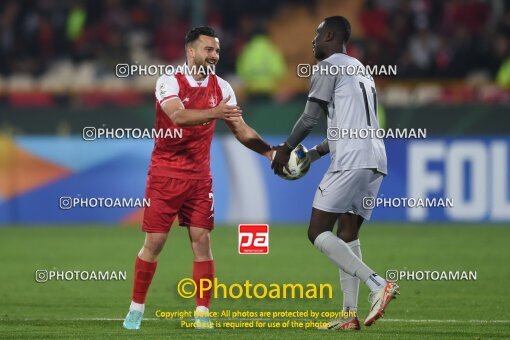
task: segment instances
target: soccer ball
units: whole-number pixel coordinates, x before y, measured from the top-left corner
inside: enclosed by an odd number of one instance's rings
[[[311,164],[311,160],[306,154],[308,150],[300,143],[295,149],[293,149],[290,155],[288,166],[290,173],[284,168],[284,174],[279,177],[288,180],[296,180],[302,177],[307,173],[309,169]],[[273,155],[274,158],[274,152]]]

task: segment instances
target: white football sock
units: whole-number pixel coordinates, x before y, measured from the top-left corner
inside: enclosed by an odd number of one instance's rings
[[[144,314],[145,304],[140,304],[133,301],[132,300],[129,310],[132,311],[139,311]]]
[[[326,231],[317,236],[314,242],[315,247],[325,254],[336,266],[351,275],[357,277],[365,283],[374,272],[355,255],[347,243],[337,237],[330,231]]]
[[[379,276],[375,273],[373,273],[365,282],[372,292],[374,292],[384,288],[387,282],[386,280]]]
[[[359,282],[359,278],[353,276],[339,268],[340,278],[340,282],[343,293],[343,311],[351,311],[357,313],[358,302]],[[348,244],[354,254],[362,261],[362,258],[359,239],[346,243]]]

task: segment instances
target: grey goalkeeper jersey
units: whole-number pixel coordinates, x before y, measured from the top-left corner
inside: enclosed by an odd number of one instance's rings
[[[377,114],[377,99],[375,85],[372,77],[364,72],[365,68],[358,60],[342,53],[337,53],[332,55],[318,64],[319,70],[312,77],[308,101],[319,103],[327,113],[328,139],[328,144],[330,152],[331,163],[328,171],[335,171],[368,168],[376,169],[383,174],[387,174],[387,161],[385,148],[383,140],[376,137],[374,133],[359,133],[360,129],[364,130],[379,129]],[[352,133],[347,134],[348,131],[357,132],[357,136]]]

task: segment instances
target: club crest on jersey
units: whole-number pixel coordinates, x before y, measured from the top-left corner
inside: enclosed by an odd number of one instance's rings
[[[209,106],[212,107],[216,107],[217,105],[217,97],[213,95],[210,95],[208,102]]]

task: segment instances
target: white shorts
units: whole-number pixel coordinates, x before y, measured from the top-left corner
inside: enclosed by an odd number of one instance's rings
[[[324,176],[316,192],[313,203],[313,207],[323,211],[335,213],[351,213],[362,216],[364,219],[369,220],[372,213],[373,204],[369,200],[377,197],[378,192],[384,175],[372,169],[356,169],[354,170],[346,170],[334,172],[327,172]]]

